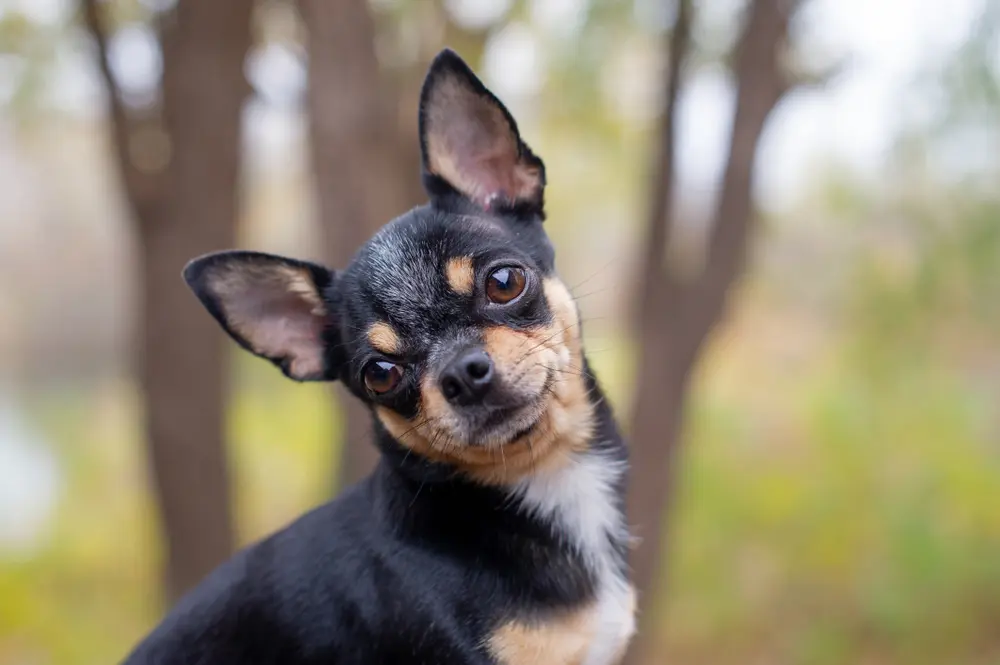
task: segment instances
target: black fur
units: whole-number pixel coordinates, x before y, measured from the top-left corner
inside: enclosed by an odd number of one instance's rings
[[[494,664],[486,644],[492,630],[511,617],[544,617],[548,611],[573,609],[595,599],[599,583],[574,544],[550,522],[524,511],[505,489],[472,482],[447,464],[427,460],[395,440],[376,418],[375,441],[383,455],[371,477],[222,565],[176,605],[165,619],[127,658],[129,665],[268,664]],[[194,261],[183,274],[207,309],[240,344],[253,351],[240,334],[235,334],[206,282],[209,269],[220,261],[282,262],[307,270],[329,313],[325,344],[327,378],[340,380],[367,405],[381,404],[409,418],[416,414],[420,378],[442,361],[434,349],[476,340],[486,324],[526,329],[550,323],[553,317],[542,291],[542,279],[554,273],[554,251],[542,227],[541,206],[482,211],[434,176],[426,179],[433,203],[410,211],[387,225],[338,274],[313,264],[253,253],[213,255]],[[367,343],[366,331],[374,321],[390,321],[404,346],[392,360],[407,364],[403,384],[384,396],[376,396],[364,386],[364,364],[381,355]],[[583,367],[597,422],[590,448],[612,463],[625,460],[625,448],[598,384]],[[524,294],[508,307],[486,301],[480,285],[493,267],[521,265],[530,276]],[[471,297],[451,292],[441,271],[449,257],[473,257],[477,288]],[[435,60],[428,80],[442,67],[460,71],[480,93],[501,105],[452,52],[445,52]],[[618,569],[625,575],[625,539],[608,531]],[[623,487],[617,486],[618,511]]]

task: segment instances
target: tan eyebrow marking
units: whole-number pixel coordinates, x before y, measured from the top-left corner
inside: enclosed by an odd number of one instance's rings
[[[398,354],[401,350],[402,346],[400,338],[398,334],[389,324],[382,322],[377,322],[368,329],[367,336],[369,343],[377,350],[386,354]]]
[[[446,264],[445,271],[447,280],[451,290],[460,295],[471,295],[474,289],[474,281],[475,277],[473,265],[472,257],[468,256],[461,256],[449,259]]]

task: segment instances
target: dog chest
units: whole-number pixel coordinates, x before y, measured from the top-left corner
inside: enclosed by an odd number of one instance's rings
[[[514,620],[501,625],[490,637],[489,648],[496,660],[503,665],[526,665],[540,663],[555,665],[613,665],[620,662],[635,628],[635,593],[630,587],[622,584],[619,588],[603,590],[597,601],[580,610],[557,614],[546,618],[530,622]]]
[[[555,665],[612,665],[620,660],[634,631],[635,592],[624,576],[614,544],[627,537],[624,520],[614,491],[623,469],[620,463],[595,453],[587,453],[575,456],[558,469],[538,473],[522,482],[516,491],[522,508],[549,523],[558,534],[578,550],[597,580],[597,594],[593,601],[580,608],[530,620],[515,619],[501,625],[490,637],[489,646],[495,658],[504,665],[526,665],[530,663],[551,663]]]

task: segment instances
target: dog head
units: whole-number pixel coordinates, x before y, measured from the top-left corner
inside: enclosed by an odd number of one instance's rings
[[[380,425],[394,442],[428,460],[445,464],[483,482],[510,482],[542,464],[554,463],[590,438],[592,422],[576,306],[566,286],[555,276],[553,248],[543,228],[544,165],[521,139],[514,119],[457,55],[445,50],[433,62],[423,87],[419,112],[424,181],[431,202],[387,223],[340,272],[307,262],[254,252],[221,252],[196,259],[184,270],[185,279],[208,310],[242,347],[273,362],[295,380],[339,380],[372,408]]]

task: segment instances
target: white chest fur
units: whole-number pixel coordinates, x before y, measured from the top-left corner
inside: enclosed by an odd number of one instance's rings
[[[569,463],[556,469],[539,472],[520,482],[516,488],[516,494],[523,508],[551,524],[556,532],[564,535],[568,542],[578,549],[598,580],[597,602],[589,611],[583,632],[587,635],[578,663],[585,665],[611,665],[619,660],[635,629],[635,596],[633,588],[620,572],[613,546],[608,537],[609,533],[622,540],[628,537],[624,519],[618,507],[615,487],[625,469],[623,464],[598,453],[573,454]]]

